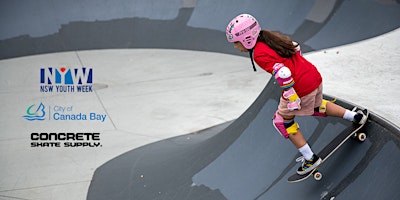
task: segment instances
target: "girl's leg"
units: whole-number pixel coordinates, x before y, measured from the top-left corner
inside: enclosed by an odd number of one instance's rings
[[[295,134],[288,135],[290,140],[295,146],[302,155],[306,160],[309,160],[313,158],[314,153],[311,148],[306,141],[301,131],[299,129],[298,132]]]
[[[354,121],[354,117],[357,113],[346,109],[332,102],[322,99],[323,97],[323,88],[322,83],[317,90],[317,92],[315,96],[315,103],[320,104],[320,107],[319,105],[314,105],[319,107],[315,107],[315,111],[319,111],[321,115],[315,114],[314,112],[314,115],[319,116],[324,116],[328,115],[329,116],[338,117],[346,119],[350,121]]]
[[[342,118],[344,116],[346,109],[336,104],[329,101],[328,101],[326,105],[326,112],[325,114],[329,116],[337,117],[341,117]]]
[[[301,131],[299,129],[298,132],[295,134],[291,134],[289,135],[289,139],[294,145],[297,149],[301,148],[302,147],[307,144],[307,143]]]
[[[284,120],[285,127],[290,130],[288,135],[289,139],[294,145],[302,155],[304,158],[302,165],[297,171],[298,174],[304,174],[310,171],[316,167],[321,163],[321,159],[316,155],[315,155],[306,141],[302,133],[298,127],[297,123],[294,122],[294,116],[288,116],[282,115],[278,113],[278,114],[282,116]],[[293,129],[294,126],[294,131]]]
[[[296,133],[290,133],[289,135],[289,139],[299,151],[307,160],[311,159],[314,153],[313,152],[307,143],[300,129],[299,130],[298,128]],[[280,114],[278,114],[282,116],[286,124],[290,124],[295,122],[294,121],[295,116],[287,116]]]
[[[359,123],[360,120],[362,120],[363,116],[360,112],[360,115],[362,115],[357,117],[361,119],[359,119],[355,120],[355,116],[359,114],[359,113],[352,111],[346,109],[334,103],[328,101],[326,105],[326,112],[325,114],[329,116],[338,117],[351,121],[356,122],[354,123]]]

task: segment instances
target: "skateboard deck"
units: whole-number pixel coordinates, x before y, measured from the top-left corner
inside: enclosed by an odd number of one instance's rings
[[[367,119],[365,123],[360,125],[358,124],[353,124],[344,130],[338,135],[327,145],[317,154],[322,160],[322,161],[319,166],[317,167],[313,170],[303,175],[300,175],[296,173],[289,177],[287,181],[291,183],[298,182],[305,180],[311,176],[312,174],[316,180],[320,180],[322,178],[322,174],[318,171],[318,167],[336,151],[338,149],[350,138],[355,138],[359,140],[359,141],[363,141],[367,138],[366,137],[365,133],[363,133],[359,132],[364,125],[365,125],[368,120],[369,114],[368,110],[363,110],[367,117]]]

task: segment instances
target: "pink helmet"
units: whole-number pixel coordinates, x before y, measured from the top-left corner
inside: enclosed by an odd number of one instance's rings
[[[258,36],[261,30],[261,28],[257,20],[252,16],[248,14],[241,14],[234,18],[228,25],[226,29],[226,35],[229,42],[237,42],[237,41],[241,42],[246,49],[252,49],[255,45],[257,41]]]

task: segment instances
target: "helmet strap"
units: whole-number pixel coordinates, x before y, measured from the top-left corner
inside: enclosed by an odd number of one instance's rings
[[[248,50],[249,51],[249,55],[251,60],[254,72],[256,72],[257,71],[254,63],[253,56],[253,48]]]

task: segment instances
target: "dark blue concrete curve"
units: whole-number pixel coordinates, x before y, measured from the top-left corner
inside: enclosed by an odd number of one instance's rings
[[[313,199],[337,197],[341,199],[395,199],[400,195],[400,191],[396,189],[400,181],[400,175],[398,171],[400,151],[400,131],[373,114],[364,130],[368,135],[368,139],[363,143],[353,140],[346,143],[325,163],[319,168],[326,176],[319,182],[309,179],[301,183],[291,184],[287,182],[287,177],[294,173],[297,166],[294,160],[298,155],[297,150],[277,133],[271,124],[271,117],[275,111],[281,91],[271,80],[260,96],[245,113],[233,122],[205,130],[199,133],[190,134],[165,140],[130,151],[117,157],[98,168],[95,173],[88,194],[88,199]],[[350,123],[342,119],[330,118],[299,117],[297,120],[310,144],[318,152]],[[348,108],[353,106],[339,100],[338,104]]]

